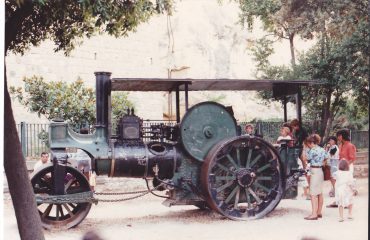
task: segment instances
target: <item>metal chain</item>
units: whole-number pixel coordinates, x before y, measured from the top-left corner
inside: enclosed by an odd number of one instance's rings
[[[137,194],[141,193],[148,192],[148,190],[140,190],[140,191],[124,192],[107,193],[101,192],[96,192],[93,194],[98,195],[122,195]]]
[[[118,199],[96,199],[97,201],[102,202],[119,202],[131,200],[144,196],[153,191],[157,190],[161,185],[161,184],[154,188],[150,189],[144,191],[144,190],[134,192],[114,193],[96,193],[94,194],[101,195],[120,195],[131,194],[142,193],[136,196],[124,198]]]
[[[79,203],[89,202],[97,204],[99,202],[119,202],[131,200],[141,197],[158,189],[161,185],[161,184],[151,189],[136,191],[128,192],[106,193],[100,192],[96,193],[95,191],[94,195],[119,195],[140,194],[135,196],[125,198],[115,199],[99,199],[94,197],[92,192],[71,194],[74,196],[62,195],[46,196],[40,195],[36,195],[36,201],[39,203],[47,203],[60,204],[72,202]]]
[[[146,192],[136,196],[124,198],[118,199],[97,199],[98,202],[119,202],[131,200],[141,197],[149,193],[150,192],[149,190],[147,191]]]

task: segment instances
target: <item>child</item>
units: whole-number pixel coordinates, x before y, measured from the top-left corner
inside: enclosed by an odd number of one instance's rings
[[[245,126],[245,134],[248,135],[253,135],[253,125],[252,124],[248,124],[246,125]]]
[[[290,129],[287,127],[282,127],[280,130],[280,135],[277,140],[277,141],[278,144],[287,143],[287,142],[283,140],[292,140],[291,136],[289,135],[290,133]],[[292,145],[292,141],[289,141],[288,144],[288,146]]]
[[[340,214],[339,222],[343,222],[343,209],[344,207],[348,207],[348,219],[353,219],[352,214],[353,201],[354,191],[353,192],[354,186],[354,180],[353,176],[349,170],[349,165],[347,161],[345,160],[340,160],[338,168],[338,171],[336,172],[335,195],[335,200],[339,207],[339,216]]]
[[[331,178],[330,180],[332,184],[332,188],[329,194],[330,197],[334,197],[335,195],[335,172],[336,172],[338,168],[339,154],[339,149],[337,145],[337,138],[334,136],[330,136],[328,139],[328,143],[326,147],[326,151],[328,152],[330,156],[330,160],[329,162],[331,174]]]

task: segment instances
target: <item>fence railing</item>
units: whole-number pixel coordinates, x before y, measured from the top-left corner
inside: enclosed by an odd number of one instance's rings
[[[23,153],[25,157],[30,158],[38,157],[41,153],[45,151],[49,151],[47,144],[46,144],[48,128],[49,124],[38,124],[21,122],[20,124],[17,124],[17,128],[18,134],[21,144]],[[274,143],[278,137],[280,133],[280,129],[282,125],[282,122],[258,122],[253,124],[256,131],[260,134],[262,134],[264,139],[271,143]],[[355,144],[357,148],[369,148],[369,140],[368,131],[351,131],[351,141]],[[155,121],[143,120],[143,128],[144,132],[143,137],[144,142],[148,142],[151,141],[150,137],[151,125],[159,125],[161,124],[170,126],[174,126],[176,123],[173,121]],[[238,124],[241,126],[242,134],[244,134],[244,126],[250,122],[239,122]]]
[[[47,135],[49,124],[38,124],[21,122],[20,124],[17,124],[17,128],[18,134],[21,144],[23,155],[26,157],[33,157],[40,156],[42,152],[45,152],[49,150],[46,144],[45,137]]]
[[[351,142],[355,145],[357,149],[369,148],[369,131],[364,131],[352,130],[351,133]]]

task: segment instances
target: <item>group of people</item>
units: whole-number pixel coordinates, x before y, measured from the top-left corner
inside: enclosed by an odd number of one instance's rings
[[[295,119],[288,123],[284,123],[280,130],[280,135],[277,140],[277,145],[286,144],[289,146],[302,146],[302,150],[299,161],[303,167],[307,172],[303,182],[303,193],[305,197],[311,201],[311,214],[303,219],[310,220],[316,220],[322,217],[322,213],[324,200],[323,193],[324,176],[323,167],[327,165],[330,166],[330,180],[332,188],[329,194],[331,197],[335,197],[335,201],[325,207],[332,208],[339,208],[339,221],[344,222],[344,208],[348,208],[348,219],[352,219],[353,198],[357,193],[355,185],[355,180],[353,176],[354,172],[354,162],[356,158],[356,147],[351,143],[349,131],[344,129],[336,132],[336,136],[332,136],[328,137],[326,147],[321,147],[322,142],[321,137],[317,134],[308,135],[307,131],[303,128],[298,120]],[[245,131],[247,135],[253,134],[253,126],[249,124],[245,126]]]
[[[307,170],[306,181],[307,186],[304,186],[304,193],[306,193],[311,201],[311,214],[303,219],[310,220],[316,220],[322,217],[322,212],[324,200],[323,195],[323,190],[324,176],[323,167],[327,165],[330,166],[330,180],[332,185],[332,189],[328,195],[335,197],[335,201],[327,206],[329,208],[335,208],[339,207],[339,221],[344,222],[343,211],[344,208],[348,208],[348,219],[352,219],[353,196],[357,194],[355,186],[355,181],[353,177],[354,169],[353,164],[356,158],[356,147],[350,141],[350,136],[349,131],[344,129],[337,132],[335,136],[330,136],[327,141],[325,148],[321,147],[321,137],[317,134],[308,135],[304,128],[301,127],[298,120],[294,119],[290,124],[290,128],[287,124],[281,128],[281,135],[278,139],[278,143],[283,139],[291,139],[295,141],[296,145],[303,147],[300,157],[303,167]]]

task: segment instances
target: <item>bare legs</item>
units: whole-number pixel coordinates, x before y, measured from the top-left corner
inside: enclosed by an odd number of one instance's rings
[[[342,222],[344,221],[343,211],[344,207],[342,206],[337,207],[339,208],[339,214],[340,216],[339,221]],[[348,205],[348,219],[353,219],[352,214],[353,204],[349,204],[351,205]]]
[[[317,217],[318,207],[318,196],[311,195],[311,199],[312,211],[310,216],[311,218],[316,217]]]
[[[333,178],[331,178],[330,181],[332,185],[332,189],[329,194],[331,196],[329,197],[334,197],[335,195],[335,184],[336,180]]]
[[[343,220],[343,206],[339,206],[338,209],[339,207],[339,213],[340,217],[339,221],[342,222]]]
[[[309,220],[316,220],[317,218],[322,216],[323,199],[323,195],[322,193],[318,195],[311,195],[311,205],[312,209],[311,214],[307,217],[304,219]]]
[[[322,215],[323,199],[323,194],[320,194],[317,196],[318,200],[318,204],[317,213],[318,215]]]

